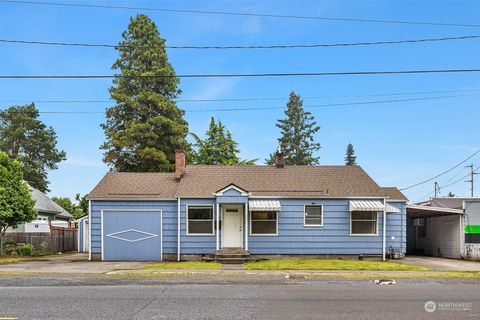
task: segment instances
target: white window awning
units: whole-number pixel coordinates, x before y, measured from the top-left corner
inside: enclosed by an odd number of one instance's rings
[[[280,202],[278,201],[260,201],[256,200],[254,201],[249,201],[249,210],[252,211],[280,211],[281,207]]]
[[[349,201],[349,210],[352,211],[383,211],[385,207],[384,206],[382,202],[378,201]]]
[[[386,212],[389,213],[400,213],[400,209],[399,209],[388,203],[386,205]]]

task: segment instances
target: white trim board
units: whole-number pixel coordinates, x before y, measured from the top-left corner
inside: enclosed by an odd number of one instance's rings
[[[185,211],[185,222],[186,220],[185,227],[186,225],[185,234],[187,236],[212,236],[216,235],[215,228],[215,213],[214,204],[186,204]],[[189,207],[211,207],[212,209],[212,233],[199,233],[201,234],[195,233],[189,233],[189,226],[188,211]]]
[[[229,185],[225,187],[214,193],[212,193],[216,196],[221,196],[227,191],[231,189],[233,189],[237,191],[243,196],[249,196],[250,194],[245,190],[233,184],[229,184]]]
[[[304,227],[307,228],[316,228],[323,227],[324,215],[323,205],[321,204],[304,204],[303,217],[304,215]],[[313,225],[307,225],[306,222],[306,207],[308,206],[320,206],[321,214],[321,224]]]
[[[244,222],[245,224],[244,218],[244,214],[246,214],[242,211],[244,210],[244,205],[242,204],[222,204],[220,209],[222,225],[221,232],[221,242],[220,246],[221,248],[225,248],[224,243],[225,236],[224,219],[224,210],[230,208],[239,209],[238,214],[240,214],[241,221],[240,224],[241,227],[244,228]],[[240,245],[243,249],[245,240],[244,237],[244,231],[242,228],[241,233],[241,245]]]

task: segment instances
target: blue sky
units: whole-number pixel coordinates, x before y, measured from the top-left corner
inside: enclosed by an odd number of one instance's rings
[[[211,115],[222,120],[239,143],[242,157],[264,159],[275,147],[279,132],[275,126],[276,119],[283,117],[282,110],[189,113],[188,110],[219,108],[284,106],[291,89],[306,97],[327,97],[316,99],[305,99],[304,105],[308,105],[455,95],[451,98],[353,106],[310,108],[321,128],[316,138],[322,145],[320,152],[321,164],[342,164],[346,146],[350,141],[354,145],[360,165],[381,185],[403,187],[435,175],[457,164],[480,147],[480,123],[479,92],[439,93],[393,96],[371,96],[376,94],[480,89],[480,76],[474,73],[410,75],[323,77],[181,79],[182,99],[207,99],[280,97],[286,100],[229,102],[178,103],[185,110],[190,130],[198,134],[205,133]],[[0,3],[0,38],[6,39],[117,44],[132,15],[146,12],[155,22],[169,45],[244,45],[332,43],[411,39],[471,35],[480,35],[480,28],[423,25],[385,24],[204,15],[123,10],[62,7]],[[178,74],[197,73],[242,73],[442,69],[479,68],[480,39],[429,43],[357,47],[274,50],[168,50],[169,59]],[[234,1],[81,1],[97,4],[225,11],[262,12],[295,15],[309,15],[351,18],[442,22],[476,24],[480,19],[480,3],[475,1]],[[104,121],[103,115],[62,115],[42,114],[41,119],[56,130],[60,148],[67,152],[68,159],[49,175],[51,195],[73,197],[76,192],[88,193],[109,169],[102,162],[102,151],[98,149],[105,137],[99,125]],[[117,53],[114,49],[0,44],[0,74],[109,74]],[[44,100],[107,100],[111,79],[66,80],[4,79],[0,81],[0,109],[11,105]],[[57,104],[36,102],[40,111],[103,111],[109,103]],[[411,202],[426,196],[434,189],[433,182],[405,191]],[[459,179],[468,172],[463,165],[436,180],[442,185]],[[460,197],[469,195],[468,183],[460,182],[442,191],[441,196],[451,191]],[[480,156],[475,156],[469,163],[480,166]],[[476,194],[480,197],[480,176],[478,186]]]

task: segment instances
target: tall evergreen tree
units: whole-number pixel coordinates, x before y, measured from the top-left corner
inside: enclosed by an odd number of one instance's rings
[[[48,171],[58,169],[58,163],[66,159],[66,155],[65,151],[57,149],[57,137],[53,127],[48,127],[38,119],[39,113],[34,104],[20,106],[13,106],[3,111],[0,111],[0,151],[6,152],[11,159],[17,159],[22,162],[23,178],[32,186],[43,192],[48,191]]]
[[[356,157],[354,149],[352,144],[350,142],[347,146],[345,158],[345,165],[356,165]]]
[[[104,151],[104,161],[117,171],[169,171],[174,169],[175,148],[188,148],[186,137],[188,133],[188,125],[183,117],[185,112],[176,106],[175,100],[181,92],[178,87],[179,80],[176,76],[173,68],[168,61],[165,49],[165,40],[160,35],[155,24],[145,15],[140,14],[131,19],[127,30],[122,34],[123,40],[117,47],[120,56],[117,61],[113,64],[112,69],[120,71],[122,77],[118,77],[114,79],[110,92],[112,98],[117,104],[106,111],[107,121],[102,126],[106,135],[106,140],[101,147]],[[167,77],[153,77],[160,74]]]
[[[206,133],[206,138],[202,140],[195,134],[191,134],[195,141],[194,145],[193,160],[194,164],[221,165],[236,165],[234,164],[250,165],[254,164],[256,160],[241,160],[239,157],[238,143],[233,139],[231,134],[219,120],[217,124],[212,116],[211,118],[209,128]]]
[[[285,164],[290,165],[314,165],[319,163],[319,157],[315,156],[315,152],[321,148],[320,143],[315,142],[314,136],[320,129],[316,122],[314,117],[311,113],[304,110],[303,105],[303,100],[296,94],[292,91],[289,98],[285,112],[286,118],[278,120],[277,127],[281,129],[281,136],[278,140],[280,150],[285,154]],[[269,164],[275,163],[275,152],[269,156],[271,157],[265,161]]]

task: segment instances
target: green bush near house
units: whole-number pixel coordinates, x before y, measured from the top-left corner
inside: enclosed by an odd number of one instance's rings
[[[33,245],[31,244],[24,244],[26,245],[17,246],[16,250],[19,255],[24,256],[31,256],[33,252]]]
[[[10,240],[8,240],[4,242],[3,246],[4,250],[4,254],[8,256],[10,256],[16,249],[16,243]]]
[[[250,262],[245,265],[245,268],[251,270],[374,270],[378,271],[385,270],[408,271],[408,270],[417,271],[428,271],[432,269],[422,267],[409,265],[386,261],[387,262],[373,261],[349,260],[314,259],[292,259],[288,260],[269,260],[253,262]]]
[[[48,254],[48,245],[46,241],[42,241],[39,245],[39,249],[38,250],[34,250],[33,255],[36,256],[44,256]]]

